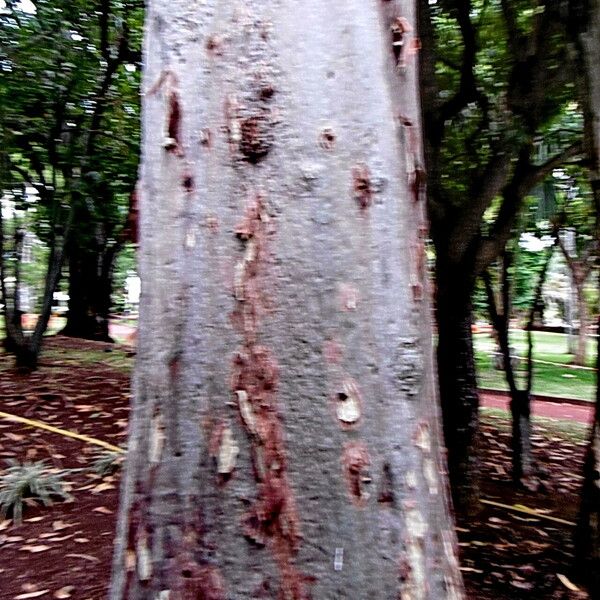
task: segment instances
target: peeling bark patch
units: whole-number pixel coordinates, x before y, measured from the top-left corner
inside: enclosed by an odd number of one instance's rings
[[[367,470],[370,463],[369,453],[365,444],[361,442],[349,442],[345,444],[342,455],[342,463],[350,497],[354,504],[360,507],[364,506],[369,496],[369,495],[363,487],[371,481]]]
[[[397,68],[402,68],[406,67],[406,59],[408,44],[407,46],[406,34],[412,32],[413,28],[405,17],[397,17],[393,22],[390,28],[392,40],[392,48]]]
[[[270,349],[258,343],[258,321],[261,299],[261,276],[267,267],[266,246],[272,225],[262,197],[257,195],[247,208],[240,223],[233,232],[242,243],[243,254],[236,264],[234,279],[234,296],[237,302],[233,316],[242,337],[243,346],[233,358],[231,384],[242,425],[249,439],[253,469],[258,488],[257,500],[242,518],[241,526],[244,535],[248,541],[259,546],[268,545],[272,550],[281,575],[281,598],[293,600],[305,600],[308,596],[305,590],[306,579],[296,568],[294,563],[300,540],[299,521],[288,476],[283,429],[277,403],[278,367],[276,359]],[[244,125],[240,138],[244,139]]]
[[[343,382],[342,389],[337,393],[336,402],[336,416],[343,425],[352,425],[358,422],[361,416],[361,397],[356,382],[349,377]]]
[[[181,120],[182,114],[180,101],[178,92],[174,90],[170,90],[167,100],[167,122],[166,133],[163,146],[167,151],[179,156],[183,156],[183,152],[181,142]]]
[[[171,577],[172,581],[171,589],[168,598],[172,600],[226,600],[227,596],[223,577],[217,567],[209,563],[200,564],[194,559],[192,551],[187,550],[182,552],[175,558],[175,562]]]
[[[200,131],[200,135],[199,140],[201,145],[210,148],[212,145],[212,133],[210,129],[208,128],[204,128]]]
[[[148,95],[152,95],[158,92],[161,88],[165,88],[166,111],[165,128],[163,139],[163,146],[165,150],[178,156],[183,156],[183,150],[181,142],[181,123],[182,113],[180,99],[178,89],[178,79],[175,73],[170,70],[163,70],[157,82],[148,90]]]
[[[230,146],[230,150],[234,152],[241,140],[240,117],[239,113],[240,109],[237,99],[234,95],[229,95],[226,99],[224,108],[226,124],[226,129]]]
[[[268,129],[267,119],[265,115],[254,115],[241,120],[240,125],[240,138],[239,150],[248,162],[256,164],[268,154],[271,146],[271,141]]]
[[[217,460],[217,471],[220,476],[229,476],[234,469],[239,451],[239,448],[235,441],[230,427],[226,427],[222,430]]]
[[[373,191],[371,183],[371,178],[369,168],[364,164],[359,164],[352,168],[353,188],[354,197],[358,203],[361,209],[366,209],[371,205],[372,201]]]
[[[431,451],[431,437],[428,424],[424,422],[418,425],[415,432],[414,437],[414,442],[415,446],[421,449],[425,454],[429,454]]]
[[[405,524],[406,532],[405,536],[406,556],[401,559],[400,566],[401,574],[400,581],[401,597],[413,600],[422,600],[426,598],[428,593],[428,586],[425,578],[426,570],[425,547],[425,536],[427,532],[427,525],[421,512],[413,502],[404,502],[404,508]]]

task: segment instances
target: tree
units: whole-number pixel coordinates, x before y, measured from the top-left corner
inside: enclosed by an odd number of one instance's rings
[[[546,251],[543,264],[539,274],[534,296],[530,307],[527,328],[527,336],[528,346],[525,384],[523,388],[519,387],[511,353],[509,328],[510,324],[512,300],[511,285],[511,276],[514,271],[514,253],[508,248],[504,251],[501,262],[501,272],[499,286],[500,301],[496,303],[496,297],[490,272],[486,270],[482,276],[485,285],[491,322],[497,337],[502,357],[502,366],[505,373],[511,398],[510,407],[512,422],[512,477],[514,483],[534,487],[534,465],[532,456],[530,406],[533,377],[533,332],[536,314],[540,312],[542,291],[554,246]]]
[[[600,243],[600,0],[591,0],[584,2],[573,0],[569,3],[572,40],[576,48],[580,67],[578,71],[585,125],[585,145],[589,163],[589,176],[597,218],[596,236]],[[599,381],[593,423],[591,428],[589,444],[584,465],[584,481],[581,494],[582,500],[575,537],[575,565],[582,577],[589,585],[592,597],[600,595],[600,488],[599,484],[600,464],[600,383]],[[597,363],[597,372],[600,373],[600,337]]]
[[[13,340],[18,362],[30,368],[35,366],[66,252],[71,256],[70,263],[88,255],[90,245],[96,254],[112,257],[112,240],[119,220],[124,221],[128,195],[133,187],[136,165],[137,75],[124,69],[136,61],[136,33],[130,29],[139,17],[141,6],[136,2],[78,0],[73,2],[39,0],[29,13],[21,3],[9,2],[0,16],[2,47],[1,55],[3,78],[0,86],[3,166],[2,186],[5,191],[24,184],[37,193],[36,212],[39,218],[36,233],[50,248],[43,306],[33,336],[24,336],[18,320],[12,319],[15,325]],[[100,278],[111,271],[104,262],[85,269]],[[92,305],[88,304],[84,312],[93,312],[101,295],[96,286]],[[72,313],[78,296],[74,292],[71,302]]]
[[[436,253],[436,312],[439,338],[437,351],[440,393],[454,502],[459,510],[469,512],[478,508],[477,459],[478,399],[472,337],[472,296],[476,280],[500,253],[513,233],[515,220],[527,193],[558,166],[582,150],[579,140],[565,142],[548,160],[538,161],[535,152],[536,143],[557,120],[574,95],[564,20],[559,3],[548,0],[532,8],[530,3],[513,0],[481,2],[466,0],[420,1],[421,69],[425,152],[432,237]]]
[[[413,2],[304,2],[252,2],[242,10],[226,2],[194,4],[181,0],[166,3],[153,0],[147,10],[143,116],[143,149],[140,185],[140,271],[142,282],[138,356],[128,458],[122,489],[111,598],[308,598],[357,597],[462,598],[462,593],[448,508],[432,368],[430,309],[425,282],[423,194],[415,168],[420,152]]]
[[[570,172],[563,171],[561,179],[556,182],[557,187],[564,188],[557,196],[562,205],[554,221],[554,230],[560,250],[571,276],[577,303],[578,333],[575,351],[574,364],[585,366],[589,321],[589,314],[586,295],[586,284],[596,264],[597,258],[597,242],[595,234],[595,206],[589,198],[590,194],[585,185],[585,180],[580,183],[580,179],[587,178],[587,174],[580,169]]]

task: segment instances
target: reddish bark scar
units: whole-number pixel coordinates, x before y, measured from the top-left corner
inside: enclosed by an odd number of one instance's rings
[[[236,394],[238,414],[249,439],[254,475],[258,485],[257,499],[252,507],[242,518],[242,532],[251,543],[270,546],[281,574],[281,597],[292,600],[305,600],[309,597],[305,590],[306,578],[295,568],[294,559],[301,537],[293,493],[288,477],[283,430],[277,404],[278,364],[270,349],[257,343],[261,278],[266,266],[266,246],[271,225],[262,196],[257,193],[234,232],[242,242],[244,252],[236,265],[234,283],[236,306],[234,317],[242,336],[243,346],[233,359],[231,378],[232,391]],[[245,148],[247,153],[260,152],[260,148],[253,145],[254,125],[243,120],[240,131],[240,149]]]
[[[181,144],[181,107],[178,93],[174,90],[170,90],[167,101],[167,134],[164,143],[164,148],[168,151],[178,156],[182,156],[183,152]]]
[[[397,67],[402,68],[406,66],[406,56],[408,53],[405,34],[412,32],[413,28],[405,17],[397,17],[393,22],[390,28],[392,36],[392,47]]]
[[[345,444],[342,456],[342,463],[350,497],[355,505],[363,507],[368,497],[363,488],[366,483],[371,482],[366,470],[370,464],[369,454],[366,445],[361,442],[349,442]]]
[[[323,353],[326,361],[331,364],[338,364],[341,362],[343,355],[343,351],[338,341],[332,340],[326,340],[323,345]]]
[[[371,205],[373,192],[371,183],[370,172],[368,168],[365,164],[357,164],[352,170],[354,197],[358,202],[361,209],[366,209]]]

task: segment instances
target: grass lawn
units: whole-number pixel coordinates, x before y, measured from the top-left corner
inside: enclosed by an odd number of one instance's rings
[[[534,362],[534,370],[533,393],[575,398],[593,401],[595,397],[595,374],[593,370],[570,368],[569,364],[574,356],[567,352],[567,335],[554,333],[534,332],[534,359],[541,362]],[[492,354],[497,348],[490,334],[479,333],[474,335],[474,342],[479,384],[482,388],[507,390],[503,371],[499,371],[493,368]],[[511,332],[511,342],[517,356],[526,357],[526,331],[515,330]],[[588,364],[591,368],[595,363],[595,343],[590,339],[588,351]],[[520,367],[525,367],[525,361],[521,361]]]

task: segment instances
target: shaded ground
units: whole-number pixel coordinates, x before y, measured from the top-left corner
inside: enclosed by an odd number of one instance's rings
[[[68,478],[74,501],[57,503],[49,508],[30,506],[26,508],[23,525],[14,526],[8,520],[0,521],[0,599],[12,600],[64,598],[98,600],[104,598],[109,575],[117,505],[118,474],[101,478],[87,469]],[[39,371],[29,377],[20,376],[11,369],[11,359],[0,353],[0,410],[93,436],[119,446],[124,446],[127,425],[130,358],[124,350],[111,350],[109,345],[62,338],[50,338]],[[474,600],[569,599],[587,599],[584,593],[570,590],[556,574],[570,578],[569,565],[572,558],[571,527],[486,505],[475,520],[458,519],[463,570],[470,598]],[[483,415],[482,472],[483,493],[486,498],[507,504],[522,504],[570,521],[575,520],[586,429],[585,424],[536,419],[534,442],[536,459],[547,469],[542,493],[515,492],[511,485],[508,447],[509,423],[504,412],[486,408]],[[0,420],[0,459],[9,458],[44,460],[58,468],[80,468],[90,466],[100,449],[56,434]]]
[[[68,478],[74,502],[60,502],[49,508],[31,506],[25,509],[23,525],[16,527],[0,521],[0,599],[31,598],[66,598],[98,600],[105,597],[116,518],[118,483],[116,476],[101,477],[91,472],[80,472]],[[3,411],[93,436],[119,446],[125,443],[129,397],[128,359],[123,351],[106,352],[111,346],[99,343],[83,342],[67,338],[49,338],[39,371],[28,377],[19,375],[8,368],[12,361],[7,356],[0,356],[0,395]],[[10,458],[44,460],[58,468],[90,467],[100,449],[53,433],[0,420],[0,459]]]

